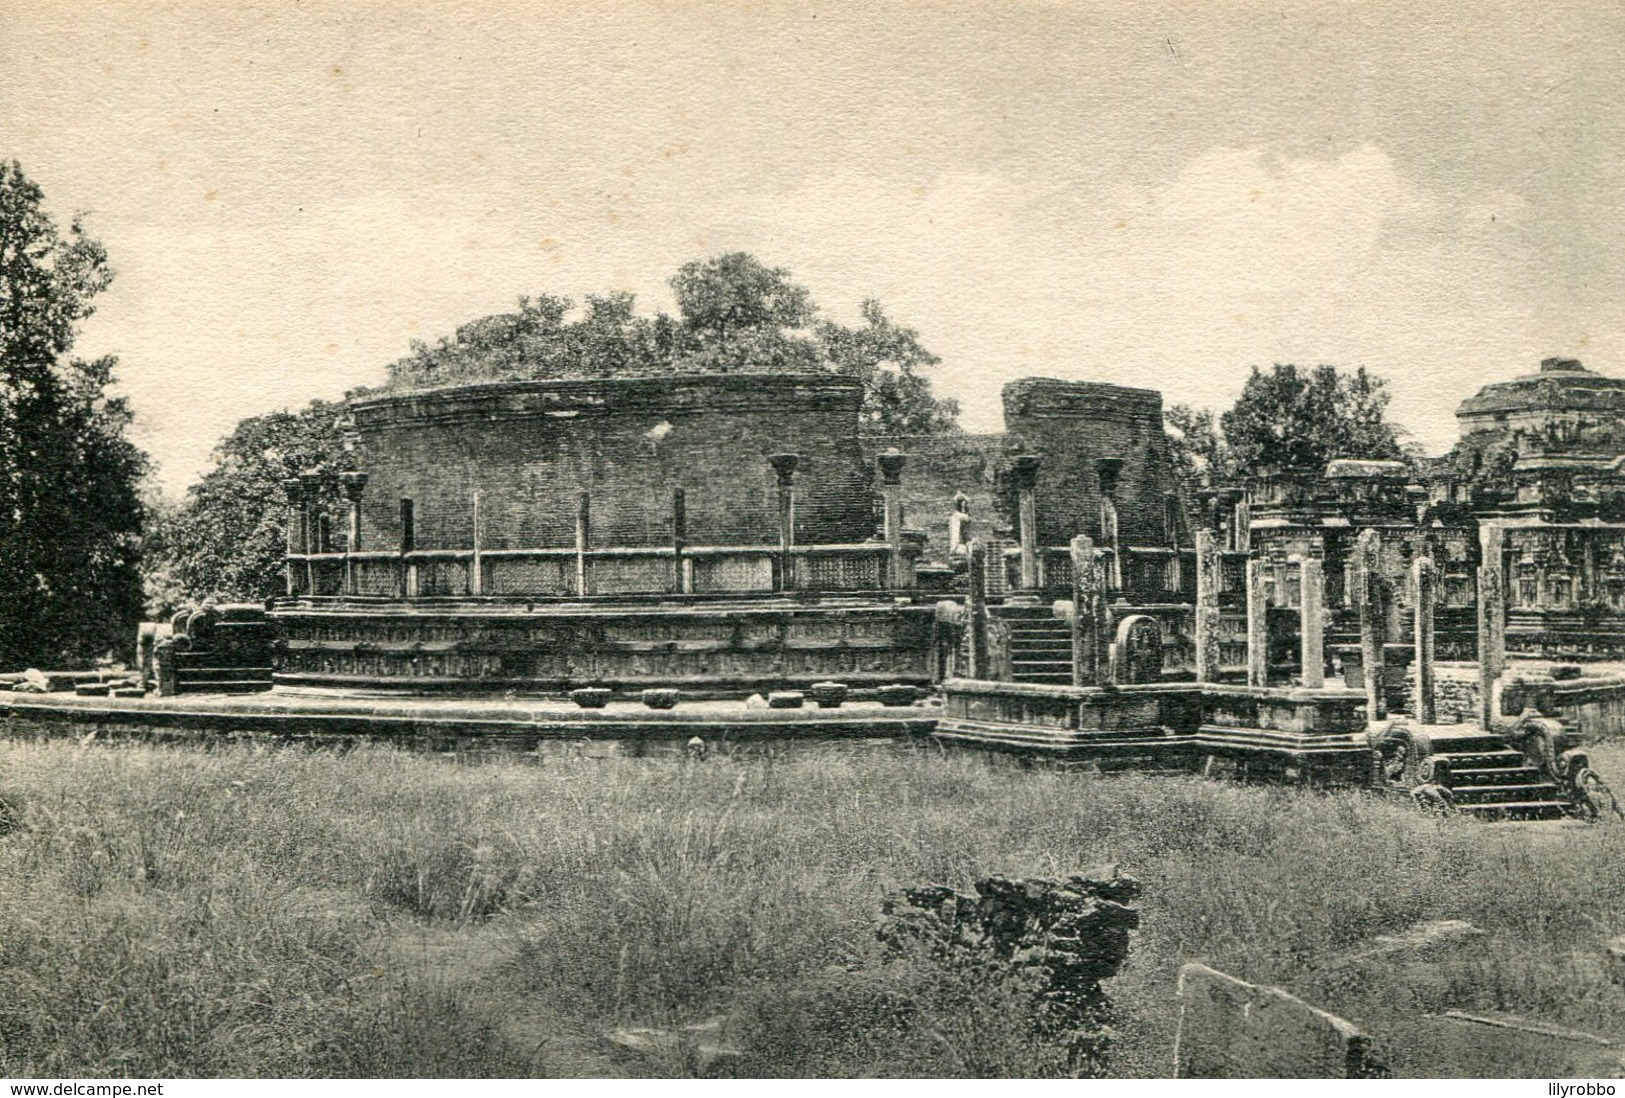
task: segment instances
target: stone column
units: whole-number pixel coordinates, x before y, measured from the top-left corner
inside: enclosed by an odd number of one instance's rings
[[[1436,570],[1433,560],[1426,556],[1419,556],[1413,561],[1411,573],[1415,621],[1414,636],[1415,654],[1413,668],[1415,679],[1415,720],[1421,724],[1431,724],[1436,722],[1434,651],[1434,613],[1436,598]]]
[[[1485,522],[1480,528],[1482,562],[1478,571],[1477,611],[1480,705],[1479,720],[1485,731],[1492,731],[1496,717],[1494,687],[1506,667],[1506,586],[1504,544],[1504,527],[1498,522]]]
[[[408,555],[415,551],[415,511],[413,499],[403,498],[399,500],[400,523],[400,546],[401,562],[399,576],[398,593],[403,597],[415,597],[417,593],[416,564],[411,561]]]
[[[1367,701],[1367,721],[1376,721],[1386,716],[1384,646],[1387,634],[1381,587],[1383,581],[1380,570],[1381,536],[1377,530],[1368,528],[1360,532],[1356,540],[1351,577],[1351,594],[1359,622],[1362,669]]]
[[[1197,590],[1195,610],[1195,673],[1197,682],[1220,682],[1221,648],[1219,594],[1222,578],[1222,560],[1217,545],[1217,535],[1209,528],[1196,533],[1196,576]]]
[[[1246,602],[1247,618],[1248,686],[1268,687],[1268,599],[1264,576],[1267,562],[1251,558],[1246,564],[1247,594]]]
[[[877,456],[877,461],[882,477],[883,517],[883,535],[890,549],[889,572],[889,586],[896,588],[911,588],[912,564],[905,559],[902,534],[903,514],[901,476],[907,457],[893,449]]]
[[[306,590],[309,595],[317,594],[314,562],[310,559],[310,555],[326,551],[321,538],[319,506],[322,477],[314,470],[301,474],[304,519],[303,524],[306,550],[305,572]]]
[[[351,595],[358,593],[358,580],[353,560],[349,559],[349,555],[360,551],[362,547],[362,519],[361,504],[368,477],[364,472],[348,471],[340,474],[340,483],[348,504],[348,526],[345,589]]]
[[[306,526],[307,515],[304,502],[304,484],[301,478],[294,477],[284,480],[283,484],[288,506],[286,522],[286,554],[285,561],[287,594],[291,596],[297,593],[300,568],[294,558],[308,552],[308,530]]]
[[[1102,685],[1109,675],[1110,618],[1107,603],[1106,578],[1092,540],[1080,534],[1072,539],[1069,546],[1073,581],[1072,585],[1073,611],[1071,622],[1073,686]]]
[[[795,580],[791,550],[794,544],[795,500],[794,476],[799,462],[799,455],[788,453],[770,455],[768,460],[776,476],[779,542],[778,591],[794,590]]]
[[[972,538],[967,547],[967,595],[966,600],[968,637],[967,642],[967,678],[978,679],[988,675],[986,583],[987,549],[981,541]]]
[[[1251,552],[1250,528],[1250,501],[1244,493],[1236,503],[1233,512],[1232,548],[1239,552]]]
[[[589,491],[583,490],[579,493],[575,527],[575,548],[576,554],[575,569],[576,593],[579,598],[589,594],[589,564],[587,556],[590,545],[591,499]]]
[[[1011,466],[1018,497],[1019,540],[1021,554],[1021,585],[1024,591],[1034,591],[1041,586],[1035,490],[1040,458],[1036,455],[1018,455]]]
[[[682,486],[674,486],[672,494],[672,531],[674,562],[674,585],[677,593],[691,593],[693,588],[692,573],[692,562],[684,556],[687,547],[686,524],[686,493]]]
[[[1301,686],[1308,689],[1321,689],[1325,686],[1324,673],[1325,654],[1324,639],[1324,566],[1322,560],[1306,557],[1298,560],[1300,595],[1300,640]]]
[[[477,489],[472,492],[472,550],[467,583],[468,593],[477,596],[483,594],[483,565],[482,554],[483,532],[482,523],[481,492]]]

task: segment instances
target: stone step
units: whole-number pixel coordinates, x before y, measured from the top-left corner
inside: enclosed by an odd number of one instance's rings
[[[1527,802],[1508,802],[1488,804],[1466,804],[1457,806],[1461,812],[1480,819],[1546,820],[1560,818],[1566,814],[1567,807],[1563,802],[1544,800]]]
[[[1050,644],[1024,643],[1014,642],[1011,646],[1012,651],[1027,653],[1041,653],[1050,654],[1055,658],[1063,658],[1070,659],[1072,650],[1069,645],[1063,646]]]
[[[1520,752],[1507,750],[1499,752],[1469,753],[1443,752],[1435,751],[1434,757],[1447,760],[1452,771],[1471,770],[1514,769],[1527,765],[1527,760]]]
[[[1560,802],[1557,786],[1551,783],[1526,784],[1493,786],[1457,786],[1450,789],[1452,797],[1458,806],[1499,804],[1504,803]]]
[[[269,691],[273,685],[270,679],[219,680],[199,681],[188,678],[180,678],[176,684],[176,693],[181,694],[236,694]]]
[[[1513,767],[1487,768],[1452,768],[1450,772],[1450,784],[1464,786],[1538,782],[1541,778],[1541,772],[1536,768],[1524,765]]]
[[[1062,673],[1056,672],[1014,671],[1012,681],[1031,684],[1072,685],[1072,677],[1070,671]]]

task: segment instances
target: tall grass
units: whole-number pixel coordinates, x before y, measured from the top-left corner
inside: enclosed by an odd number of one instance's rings
[[[1013,987],[966,986],[952,975],[878,964],[872,924],[885,891],[932,880],[964,888],[984,873],[1059,876],[1112,860],[1146,885],[1131,962],[1108,987],[1120,1014],[1111,1068],[1119,1074],[1165,1075],[1173,1036],[1172,986],[1179,963],[1192,959],[1301,991],[1383,1033],[1418,1011],[1450,1007],[1522,1010],[1589,1029],[1625,1032],[1625,1004],[1588,953],[1625,927],[1625,828],[1498,828],[1427,817],[1356,793],[1327,795],[1178,778],[1069,773],[926,749],[819,749],[694,760],[576,757],[465,762],[365,746],[346,752],[241,745],[213,747],[0,740],[0,833],[0,1075],[519,1075],[687,1071],[693,1064],[614,1060],[597,1039],[615,1025],[682,1023],[724,1013],[748,1054],[734,1070],[778,1074],[1044,1074],[1058,1061],[1000,1021]],[[1380,934],[1438,918],[1467,919],[1493,934],[1483,945],[1432,971],[1336,960]]]

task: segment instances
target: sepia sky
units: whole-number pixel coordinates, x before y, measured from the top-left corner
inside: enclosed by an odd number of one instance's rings
[[[83,209],[119,272],[79,350],[113,354],[166,487],[178,492],[206,467],[211,446],[241,418],[376,383],[413,338],[433,338],[531,293],[638,292],[642,309],[671,308],[665,280],[685,260],[739,248],[792,271],[828,313],[848,321],[871,295],[945,359],[939,389],[962,400],[968,428],[997,429],[1000,385],[1028,374],[1156,386],[1171,400],[1221,406],[1235,396],[1249,365],[1286,361],[1364,365],[1391,379],[1396,418],[1433,452],[1451,445],[1454,406],[1483,382],[1528,371],[1545,354],[1574,354],[1603,372],[1625,376],[1625,109],[1625,7],[1615,4],[1108,2],[1103,3],[479,2],[78,3],[8,0],[0,14],[0,155],[18,158],[59,217]]]

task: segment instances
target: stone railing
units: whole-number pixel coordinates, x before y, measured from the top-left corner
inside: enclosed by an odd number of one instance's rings
[[[886,542],[843,545],[791,546],[721,546],[507,549],[415,549],[405,552],[373,551],[288,554],[289,593],[298,597],[347,595],[395,598],[478,595],[550,598],[652,594],[737,594],[786,592],[872,592],[912,588],[912,559],[902,558],[901,574],[894,575],[897,554]]]

